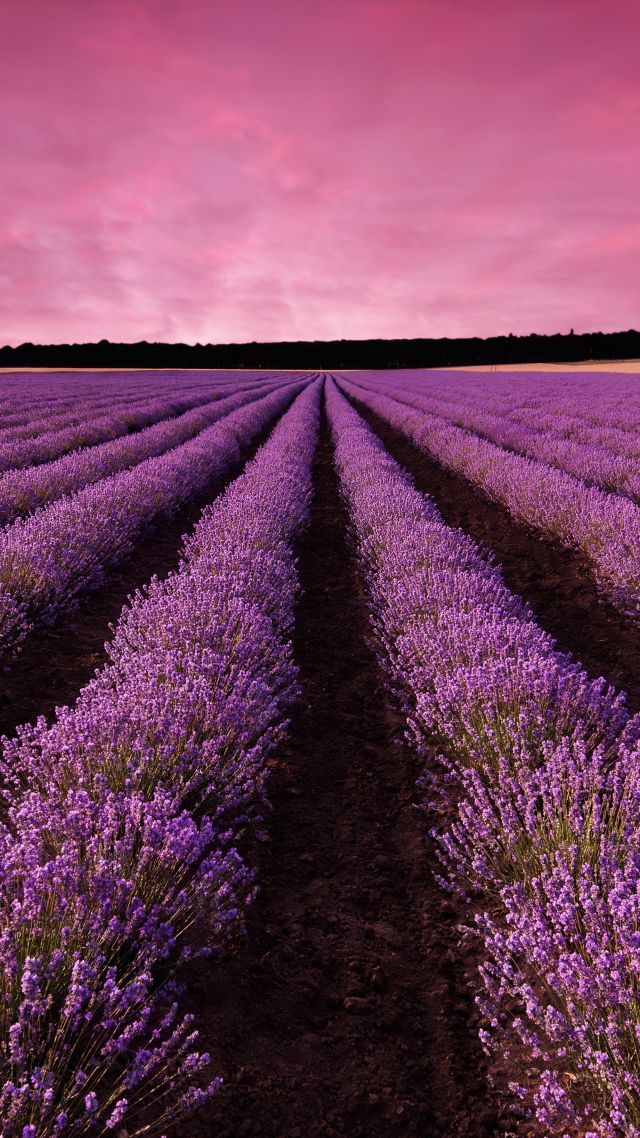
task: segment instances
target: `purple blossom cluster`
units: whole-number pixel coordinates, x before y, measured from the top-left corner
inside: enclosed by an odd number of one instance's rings
[[[245,448],[288,405],[304,384],[282,386],[265,396],[240,407],[193,438],[162,455],[144,460],[131,470],[115,474],[20,519],[0,533],[0,652],[17,651],[27,633],[37,624],[52,622],[71,604],[81,590],[98,586],[103,579],[106,569],[126,557],[146,527],[160,519],[169,516],[196,494],[224,476],[240,458]]]
[[[436,811],[442,885],[472,901],[470,923],[484,945],[483,1039],[487,1047],[527,1049],[539,1070],[532,1101],[542,1126],[573,1126],[592,1138],[638,1138],[640,1131],[640,721],[627,713],[623,698],[601,680],[594,681],[537,626],[528,607],[507,589],[500,575],[466,534],[446,526],[432,501],[421,494],[332,382],[328,384],[327,402],[341,487],[349,512],[371,612],[375,644],[407,719],[409,737],[422,753],[440,749],[439,776],[425,776],[424,786]]]
[[[202,371],[190,372],[171,370],[145,371],[55,372],[55,378],[49,373],[5,373],[0,375],[0,427],[10,421],[26,423],[30,418],[52,416],[64,411],[80,411],[116,403],[136,402],[142,397],[151,399],[163,396],[169,399],[175,396],[193,394],[199,390],[204,394],[222,389],[237,390],[245,383],[254,384],[263,378],[269,381],[285,377],[285,373],[273,372]]]
[[[536,459],[574,476],[587,484],[596,486],[608,492],[621,494],[637,502],[640,497],[640,440],[620,431],[626,444],[627,454],[614,453],[602,440],[602,432],[596,428],[586,429],[579,426],[569,433],[566,424],[559,434],[557,425],[524,422],[508,416],[502,408],[496,408],[497,396],[488,396],[484,401],[435,398],[417,388],[417,384],[401,386],[394,382],[393,393],[394,398],[463,428],[507,450]]]
[[[291,542],[306,523],[311,493],[311,464],[318,433],[320,383],[305,386],[244,472],[203,515],[186,546],[179,570],[162,582],[154,579],[125,606],[110,647],[110,661],[82,691],[75,707],[59,709],[54,722],[22,727],[14,741],[5,740],[0,772],[5,789],[0,841],[0,1114],[3,1138],[52,1138],[61,1135],[157,1132],[191,1110],[219,1086],[210,1076],[208,1055],[199,1054],[191,1018],[178,1012],[177,968],[200,954],[219,954],[241,928],[243,911],[255,888],[252,871],[240,849],[251,846],[242,835],[261,826],[265,805],[265,760],[283,734],[298,683],[289,639],[298,587]]]
[[[195,436],[219,419],[261,395],[268,394],[282,385],[275,382],[271,385],[263,383],[257,388],[245,388],[240,392],[208,402],[173,418],[165,419],[134,434],[70,452],[57,460],[23,470],[11,470],[0,476],[0,524],[6,524],[19,516],[30,513],[47,503],[76,492],[84,487],[120,471],[129,469],[148,458],[163,454]]]
[[[614,494],[608,494],[542,462],[510,452],[469,431],[375,391],[342,379],[341,388],[383,418],[432,455],[441,465],[475,484],[489,497],[503,505],[515,519],[580,552],[589,561],[599,588],[611,603],[636,620],[640,619],[640,507],[628,499]]]
[[[107,413],[99,415],[91,414],[77,422],[61,428],[57,426],[23,439],[5,441],[0,438],[0,471],[14,470],[49,462],[78,448],[92,446],[105,441],[114,439],[205,403],[208,399],[200,393],[181,399],[169,399],[165,397],[153,400],[144,397],[132,405],[125,403],[111,407]]]
[[[106,409],[125,408],[140,401],[140,394],[121,397],[116,402],[113,396],[103,396],[99,398],[84,399],[79,403],[77,399],[62,405],[42,406],[37,409],[31,408],[27,410],[23,407],[19,413],[0,416],[0,443],[12,442],[32,438],[44,431],[60,430],[65,427],[77,425],[88,420]]]
[[[536,394],[537,383],[525,375],[516,387],[516,393],[509,399],[503,389],[494,390],[483,386],[477,394],[468,386],[459,393],[460,402],[503,415],[511,422],[523,425],[541,433],[545,433],[619,456],[634,459],[640,458],[640,435],[638,431],[640,408],[632,399],[637,387],[636,377],[632,386],[609,379],[604,390],[601,383],[585,388],[571,376],[572,394],[561,399],[541,398]],[[621,389],[625,394],[625,409],[617,406]],[[615,400],[610,399],[613,391],[616,396]]]
[[[201,401],[215,398],[218,392],[228,393],[229,389],[213,383],[204,388],[201,383],[175,384],[166,390],[163,383],[151,385],[129,377],[126,388],[119,384],[112,387],[108,381],[103,381],[98,390],[89,394],[84,390],[62,397],[58,394],[42,399],[26,399],[24,391],[18,403],[5,404],[0,397],[0,443],[30,438],[38,434],[88,422],[107,411],[116,412],[164,398],[168,404],[195,396]]]
[[[445,371],[408,371],[393,372],[393,387],[425,396],[429,403],[429,409],[463,407],[491,410],[515,421],[578,441],[592,442],[620,453],[626,453],[626,447],[632,447],[630,454],[636,454],[639,440],[640,406],[638,375],[573,370],[568,374],[528,371],[509,372]],[[383,390],[388,388],[389,374],[380,372],[357,372],[349,374],[356,382]],[[602,438],[592,432],[602,432]]]
[[[173,382],[158,372],[154,381],[136,379],[133,394],[131,373],[126,373],[114,385],[101,376],[97,394],[55,399],[47,398],[42,402],[27,400],[23,389],[17,409],[18,424],[13,426],[16,416],[3,417],[0,401],[0,429],[0,448],[0,471],[22,468],[51,461],[76,449],[111,440],[230,394],[236,394],[248,387],[269,383],[269,378],[250,373],[242,379],[214,378],[208,372],[206,382],[191,380],[186,388],[176,380],[175,373],[168,373]],[[271,382],[282,382],[282,377],[274,376]],[[76,388],[81,381],[75,380]]]

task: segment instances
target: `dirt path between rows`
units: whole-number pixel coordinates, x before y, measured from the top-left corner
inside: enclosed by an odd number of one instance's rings
[[[599,597],[588,562],[573,551],[546,540],[536,531],[515,522],[504,508],[491,501],[469,482],[448,471],[354,398],[353,404],[375,431],[391,455],[412,475],[419,490],[433,497],[446,523],[461,528],[494,554],[509,588],[526,599],[541,626],[554,636],[560,649],[572,653],[594,677],[604,675],[608,681],[627,692],[629,706],[633,712],[640,710],[640,630]]]
[[[194,528],[203,509],[214,500],[239,473],[265,439],[272,427],[272,422],[223,479],[217,479],[170,519],[162,519],[143,536],[131,557],[110,569],[104,582],[97,590],[82,593],[74,610],[53,627],[34,629],[17,658],[0,670],[0,735],[12,735],[17,725],[31,721],[41,714],[51,720],[56,707],[74,703],[80,689],[106,660],[105,643],[111,638],[110,625],[116,622],[127,597],[148,582],[153,575],[164,578],[179,565],[184,536]]]
[[[324,433],[315,466],[315,493],[310,530],[301,544],[299,567],[304,594],[297,613],[295,644],[303,695],[291,728],[289,743],[273,765],[270,787],[272,840],[261,871],[261,893],[250,914],[248,939],[233,958],[217,966],[203,965],[189,978],[190,998],[203,1044],[227,1082],[217,1097],[189,1125],[189,1138],[318,1138],[400,1138],[484,1138],[499,1133],[495,1106],[487,1090],[472,995],[457,948],[456,915],[433,880],[423,837],[425,822],[414,807],[416,767],[412,756],[392,740],[399,727],[388,715],[377,665],[365,642],[368,629],[362,595],[344,539],[345,518],[332,465],[332,450]]]

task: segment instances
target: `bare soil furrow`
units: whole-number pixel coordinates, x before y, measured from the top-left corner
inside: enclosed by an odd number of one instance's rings
[[[295,644],[303,693],[286,746],[273,764],[269,793],[274,810],[261,867],[261,892],[250,914],[248,937],[231,960],[190,970],[190,1000],[215,1071],[224,1073],[225,1087],[189,1126],[190,1136],[285,1138],[389,1138],[416,1135],[426,1138],[483,1138],[500,1132],[495,1106],[487,1088],[472,991],[464,979],[469,967],[457,948],[456,914],[433,880],[424,835],[426,822],[415,806],[416,761],[394,738],[401,730],[386,709],[385,694],[375,658],[365,642],[369,631],[363,596],[345,538],[346,515],[338,493],[329,440],[325,430],[315,466],[315,492],[310,529],[301,544],[298,563],[304,592],[297,613]]]

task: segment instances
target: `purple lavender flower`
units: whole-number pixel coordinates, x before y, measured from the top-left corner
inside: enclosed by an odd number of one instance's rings
[[[477,485],[486,495],[502,504],[516,519],[581,552],[592,565],[595,581],[611,603],[635,619],[640,619],[640,507],[626,497],[608,493],[544,461],[508,450],[442,417],[403,403],[401,390],[395,399],[381,393],[375,381],[365,375],[340,380],[341,386],[431,454],[439,463]],[[422,406],[421,396],[410,395],[410,399]],[[593,482],[595,478],[583,469],[582,474]]]
[[[476,930],[485,948],[482,1039],[489,1048],[516,1036],[540,1065],[540,1077],[533,1104],[542,1125],[572,1124],[611,1138],[640,1134],[640,829],[637,822],[640,793],[640,720],[630,719],[622,697],[600,680],[594,681],[537,626],[527,606],[507,590],[499,574],[467,536],[446,526],[432,502],[422,496],[331,382],[327,398],[339,476],[355,536],[380,660],[390,673],[393,691],[406,715],[409,739],[422,751],[436,743],[443,751],[440,784],[429,783],[436,808],[445,799],[439,839],[444,887],[476,894]]]
[[[34,1125],[38,1133],[88,1134],[123,1125],[142,1097],[155,1105],[158,1127],[185,1115],[219,1087],[219,1079],[198,1085],[210,1056],[199,1053],[192,1018],[178,1013],[175,973],[181,962],[201,952],[221,952],[241,930],[243,913],[255,890],[254,874],[236,849],[240,833],[261,821],[265,806],[266,760],[283,734],[297,688],[290,638],[298,589],[291,543],[306,523],[311,495],[311,463],[318,433],[320,383],[307,385],[241,476],[203,514],[176,573],[136,594],[125,608],[110,647],[111,661],[81,693],[75,708],[62,708],[51,726],[42,720],[5,741],[1,767],[7,779],[6,816],[0,827],[0,1019],[0,1114],[8,1136]],[[269,406],[281,409],[291,398],[277,393]],[[247,431],[256,424],[244,408]]]
[[[128,556],[144,529],[159,518],[170,516],[192,496],[223,475],[238,459],[243,448],[288,405],[303,384],[282,386],[256,401],[250,393],[248,405],[239,407],[192,439],[157,457],[145,459],[133,468],[111,476],[48,505],[27,518],[17,520],[0,534],[0,651],[17,650],[28,629],[39,623],[51,623],[72,604],[79,591],[99,585],[107,568]]]

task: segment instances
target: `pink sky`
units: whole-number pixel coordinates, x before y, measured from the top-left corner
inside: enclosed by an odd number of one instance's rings
[[[0,0],[0,122],[3,162],[0,201],[0,342],[118,339],[209,341],[480,335],[508,332],[640,328],[640,4],[629,0]]]

